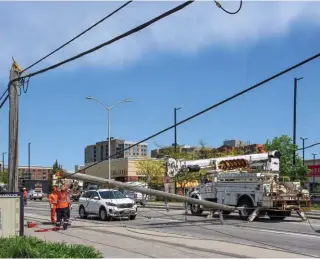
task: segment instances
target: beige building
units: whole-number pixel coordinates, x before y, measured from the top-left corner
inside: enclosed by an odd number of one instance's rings
[[[129,147],[137,143],[136,142],[132,142],[120,139],[115,139],[111,138],[110,153],[109,155],[108,145],[108,141],[104,141],[98,142],[92,145],[86,146],[84,153],[85,157],[85,163],[91,163],[99,161],[107,160],[110,155],[117,154],[110,160],[128,157],[144,157],[148,156],[148,143],[141,143],[136,146],[130,148]],[[124,151],[124,150],[128,148],[130,149]]]
[[[137,181],[144,177],[137,172],[137,163],[146,159],[147,158],[128,157],[123,158],[115,159],[110,160],[111,168],[111,178],[120,181],[124,182],[131,181]],[[83,173],[90,175],[104,178],[108,178],[108,160],[106,160],[84,170]],[[87,163],[86,167],[92,164],[93,163]]]

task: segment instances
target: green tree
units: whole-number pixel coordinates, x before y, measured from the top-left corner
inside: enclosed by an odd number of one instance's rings
[[[309,171],[308,167],[304,165],[301,157],[296,153],[296,166],[293,166],[293,156],[294,152],[298,149],[297,145],[294,145],[290,137],[286,135],[283,135],[267,141],[264,146],[265,151],[270,151],[277,150],[281,152],[280,165],[280,172],[281,176],[288,176],[292,180],[297,180],[306,181],[306,177]]]
[[[0,182],[6,184],[8,183],[8,171],[6,170],[4,170],[4,173],[1,169],[0,176]]]
[[[157,188],[163,185],[163,179],[165,171],[165,169],[162,161],[155,160],[149,159],[145,159],[147,160],[142,160],[137,162],[136,168],[137,170],[137,175],[143,176],[150,187],[151,188]]]

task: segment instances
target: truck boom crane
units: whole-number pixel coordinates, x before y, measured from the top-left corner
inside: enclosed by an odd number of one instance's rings
[[[225,157],[214,158],[195,160],[176,160],[167,156],[165,163],[168,177],[173,177],[178,174],[182,172],[196,172],[202,169],[211,169],[222,172],[223,171],[242,170],[246,171],[249,168],[259,168],[264,171],[272,171],[279,172],[279,159],[281,155],[279,151],[272,151],[272,152],[256,154],[245,155]]]

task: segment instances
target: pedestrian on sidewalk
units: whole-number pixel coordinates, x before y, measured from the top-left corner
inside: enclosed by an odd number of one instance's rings
[[[24,202],[24,206],[27,205],[27,192],[26,188],[23,188],[23,192]]]
[[[57,211],[57,216],[56,227],[60,228],[61,226],[61,222],[63,219],[63,228],[66,229],[67,229],[68,223],[68,217],[69,203],[69,199],[67,191],[68,187],[65,183],[64,185],[61,186],[61,190],[58,192]]]
[[[58,194],[57,187],[53,185],[52,192],[49,196],[48,199],[50,206],[51,223],[54,224],[56,224],[56,213],[58,198]]]

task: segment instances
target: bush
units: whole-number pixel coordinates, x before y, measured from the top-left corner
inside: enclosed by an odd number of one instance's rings
[[[33,237],[16,237],[4,238],[0,237],[0,258],[103,258],[103,255],[92,247],[81,245],[70,245],[62,243],[45,242],[37,238]]]

